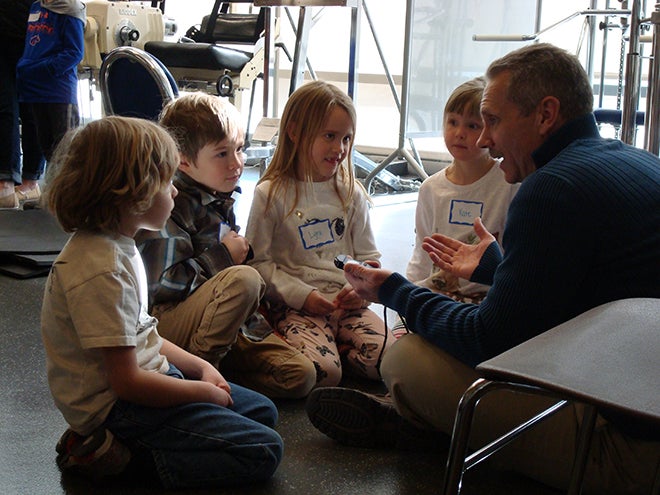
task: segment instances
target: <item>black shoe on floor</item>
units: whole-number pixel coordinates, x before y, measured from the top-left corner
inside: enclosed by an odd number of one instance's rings
[[[448,441],[447,436],[439,432],[417,428],[398,414],[389,395],[382,396],[370,394],[354,389],[335,387],[313,389],[306,403],[306,412],[313,426],[323,433],[340,443],[351,446],[369,448],[395,448],[403,450],[436,451],[446,448]]]

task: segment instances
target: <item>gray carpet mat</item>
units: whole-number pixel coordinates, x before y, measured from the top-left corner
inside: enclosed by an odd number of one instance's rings
[[[0,273],[17,278],[28,278],[46,275],[55,258],[69,238],[70,234],[65,233],[52,215],[45,210],[40,209],[18,210],[0,210]]]

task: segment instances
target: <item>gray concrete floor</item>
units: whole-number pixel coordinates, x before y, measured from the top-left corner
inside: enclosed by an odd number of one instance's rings
[[[2,305],[0,320],[0,492],[6,495],[105,494],[161,494],[167,492],[150,482],[134,483],[121,480],[94,485],[83,479],[61,475],[55,463],[55,444],[67,426],[53,403],[47,386],[39,326],[39,315],[45,277],[21,280],[0,275],[0,298]],[[278,430],[285,441],[285,456],[275,476],[267,483],[252,487],[214,491],[219,494],[275,495],[312,494],[345,495],[350,494],[417,495],[436,494],[441,492],[446,459],[445,452],[431,454],[389,451],[377,451],[344,447],[333,442],[312,427],[304,411],[304,401],[279,401],[280,420]],[[412,248],[415,194],[377,198],[373,210],[373,223],[384,266],[403,272]],[[524,494],[553,495],[558,492],[517,476],[492,470],[486,462],[467,474],[464,484],[464,494],[520,495]],[[256,172],[247,169],[243,183],[244,195],[237,209],[240,218],[245,218]],[[352,386],[381,390],[381,384],[348,383]],[[205,494],[211,491],[199,490],[192,492],[175,492]]]

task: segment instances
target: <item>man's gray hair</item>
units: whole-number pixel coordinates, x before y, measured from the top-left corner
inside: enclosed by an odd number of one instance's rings
[[[530,44],[511,52],[490,64],[486,73],[487,78],[491,79],[501,73],[506,72],[510,74],[509,85],[506,92],[507,99],[518,106],[524,115],[529,115],[544,97],[555,96],[560,101],[560,115],[568,121],[593,111],[593,90],[588,77],[578,58],[564,50],[547,43]]]

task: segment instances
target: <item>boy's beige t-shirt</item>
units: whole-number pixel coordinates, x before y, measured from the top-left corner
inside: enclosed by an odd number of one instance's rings
[[[112,238],[105,235],[77,232],[70,239],[56,260],[47,281],[42,309],[42,336],[47,358],[48,381],[55,403],[72,429],[82,435],[88,434],[103,423],[117,399],[108,382],[99,348],[129,346],[135,347],[139,366],[148,371],[166,373],[170,364],[160,353],[162,341],[156,330],[157,320],[147,314],[147,290],[143,264],[132,238],[124,237]]]

